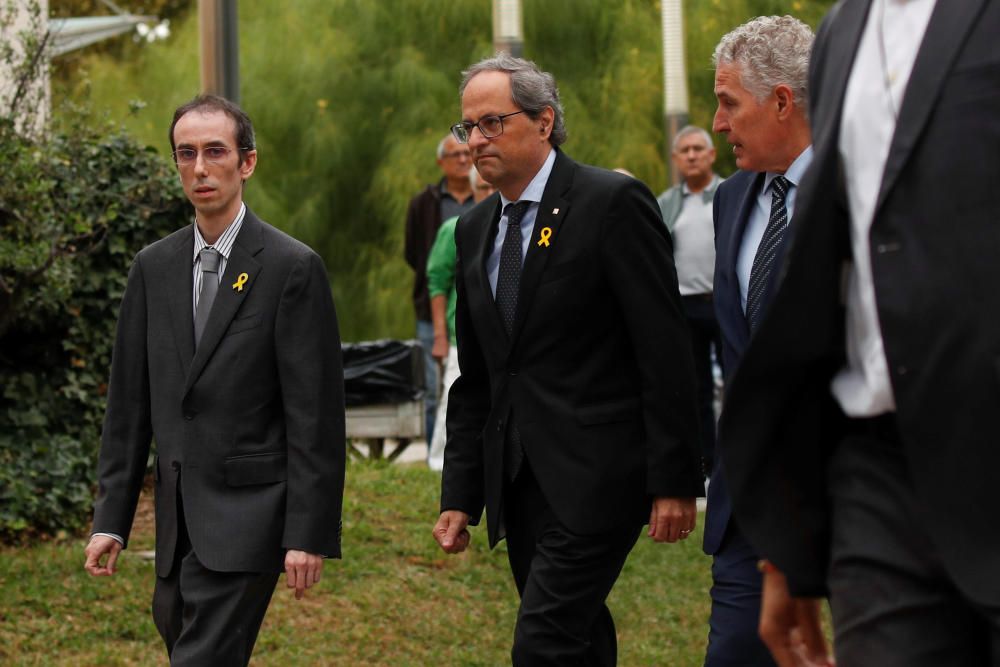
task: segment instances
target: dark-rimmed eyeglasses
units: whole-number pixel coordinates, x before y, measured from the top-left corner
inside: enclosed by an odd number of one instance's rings
[[[203,159],[206,163],[217,164],[224,162],[233,149],[225,146],[209,146],[201,149],[201,154]],[[199,150],[192,148],[181,148],[173,151],[173,157],[178,165],[188,166],[194,164],[198,158]],[[251,148],[241,148],[238,150],[251,150]]]
[[[503,119],[512,116],[523,113],[527,110],[519,110],[519,111],[498,115],[492,115],[481,118],[478,122],[463,121],[452,126],[451,131],[456,140],[460,143],[464,144],[468,142],[470,134],[474,128],[478,128],[484,137],[488,139],[494,138],[503,134]]]

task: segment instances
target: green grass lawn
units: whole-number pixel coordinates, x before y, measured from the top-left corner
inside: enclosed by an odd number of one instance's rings
[[[419,466],[398,466],[352,461],[348,469],[344,519],[343,560],[326,562],[321,583],[297,602],[281,580],[259,636],[252,665],[342,665],[346,666],[507,665],[518,599],[508,569],[503,543],[490,553],[483,528],[473,529],[473,545],[465,554],[448,557],[439,550],[430,533],[437,511],[439,476]],[[154,576],[152,562],[138,558],[137,551],[153,548],[148,499],[144,499],[129,550],[119,559],[119,573],[112,578],[91,579],[82,569],[84,538],[44,543],[27,548],[0,549],[0,665],[166,665],[165,653],[149,613]],[[701,552],[701,515],[697,532],[685,542],[673,545],[657,544],[642,536],[609,600],[619,633],[619,664],[625,667],[702,665],[709,607],[710,559]]]

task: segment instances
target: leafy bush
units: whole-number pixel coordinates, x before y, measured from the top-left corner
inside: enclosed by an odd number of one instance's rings
[[[150,148],[143,147],[119,130],[106,134],[86,127],[82,118],[64,130],[32,138],[16,132],[11,118],[0,119],[0,150],[5,163],[0,183],[0,415],[0,538],[9,539],[23,534],[79,528],[85,521],[92,497],[92,488],[117,312],[132,256],[142,247],[185,223],[187,205],[170,165]]]

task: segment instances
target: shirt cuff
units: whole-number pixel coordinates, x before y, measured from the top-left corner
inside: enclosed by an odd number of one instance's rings
[[[100,535],[101,536],[106,536],[111,538],[115,540],[124,547],[124,539],[120,536],[116,534],[112,533],[100,532],[93,532],[91,537]]]

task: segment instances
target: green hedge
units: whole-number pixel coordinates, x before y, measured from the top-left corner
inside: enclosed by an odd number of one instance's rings
[[[66,128],[31,137],[17,132],[11,118],[0,119],[0,151],[4,164],[0,184],[0,471],[0,540],[6,541],[82,528],[88,521],[117,311],[132,257],[142,247],[188,222],[188,207],[170,162],[117,129],[88,127],[89,120],[78,116]]]

